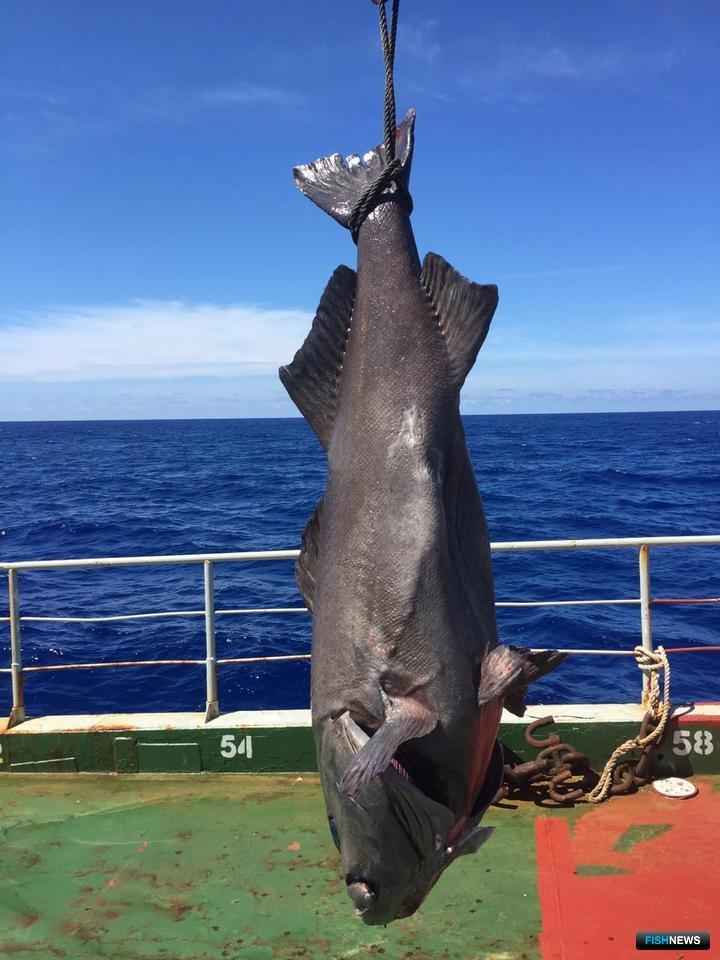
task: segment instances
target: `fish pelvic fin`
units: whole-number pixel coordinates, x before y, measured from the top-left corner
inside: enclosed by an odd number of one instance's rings
[[[402,744],[409,740],[424,736],[431,732],[437,724],[439,718],[432,710],[411,697],[395,698],[386,709],[386,718],[378,729],[358,752],[346,770],[340,784],[341,791],[345,796],[354,797],[362,787],[388,768],[395,753]]]
[[[495,831],[495,826],[476,826],[447,849],[447,854],[454,859],[460,856],[474,854],[491,838]]]
[[[317,564],[319,556],[319,540],[324,499],[320,499],[315,510],[309,519],[302,535],[301,550],[295,566],[296,581],[310,614],[314,613],[314,604]]]
[[[552,671],[566,658],[567,654],[554,651],[533,651],[509,645],[495,647],[484,659],[481,670],[481,680],[478,692],[478,702],[480,706],[498,697],[504,697],[504,707],[517,716],[523,716],[526,708],[525,696],[530,683]]]
[[[335,416],[337,388],[353,312],[356,287],[356,273],[347,266],[338,266],[334,272],[323,294],[309,334],[291,363],[279,369],[280,379],[294,402],[320,440],[324,448],[328,447]]]
[[[348,227],[351,214],[355,205],[381,173],[386,165],[384,144],[380,144],[362,157],[356,154],[343,158],[341,154],[337,153],[294,168],[293,173],[296,185],[305,195],[342,225]],[[402,165],[404,189],[408,189],[414,141],[414,129],[415,113],[411,109],[405,119],[396,129],[396,157]],[[392,182],[378,199],[378,203],[399,188]]]
[[[498,301],[497,287],[493,284],[476,284],[462,276],[438,254],[428,252],[423,262],[420,282],[433,308],[445,342],[453,380],[459,389],[467,376],[487,335]]]

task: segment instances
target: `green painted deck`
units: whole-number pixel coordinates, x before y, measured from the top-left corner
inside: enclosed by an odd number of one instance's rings
[[[498,831],[477,856],[462,858],[447,871],[417,915],[384,928],[367,927],[354,916],[337,868],[339,861],[326,829],[324,809],[316,775],[82,775],[0,774],[0,957],[135,960],[206,960],[222,958],[249,960],[341,960],[539,960],[635,957],[627,929],[710,929],[717,954],[720,926],[713,924],[720,893],[713,885],[720,821],[720,777],[696,777],[701,796],[687,801],[662,800],[650,788],[599,807],[581,805],[560,810],[514,803],[492,808],[486,818]],[[660,883],[652,871],[669,867],[678,864]],[[693,871],[699,880],[682,893]]]

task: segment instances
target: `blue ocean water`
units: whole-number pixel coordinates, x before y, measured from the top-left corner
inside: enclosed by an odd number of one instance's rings
[[[0,423],[0,455],[4,464],[0,508],[0,560],[211,552],[296,547],[307,518],[324,488],[325,455],[302,419]],[[720,411],[710,412],[465,417],[466,430],[493,540],[704,534],[720,531]],[[21,609],[24,615],[100,615],[203,608],[202,568],[200,566],[22,572]],[[33,672],[26,678],[26,700],[30,714],[158,710],[200,710],[204,704],[204,668],[197,666]],[[22,623],[25,665],[143,659],[201,659],[204,654],[204,623],[199,618],[93,624]],[[496,592],[499,600],[638,597],[637,554],[630,550],[495,555]],[[629,649],[640,641],[638,607],[500,609],[501,639],[533,646]],[[638,698],[639,681],[633,660],[576,656],[531,691],[534,702],[632,701]],[[308,662],[222,666],[219,687],[221,709],[305,707],[309,698]],[[306,615],[217,617],[218,657],[230,657],[308,652],[311,629]],[[289,561],[216,566],[217,607],[302,606]],[[652,590],[655,597],[720,597],[720,548],[657,548],[652,555]],[[699,647],[720,641],[720,604],[653,607],[653,627],[658,644]],[[674,657],[673,700],[720,699],[720,655],[707,652]],[[0,623],[0,660],[9,664],[8,623]],[[0,708],[7,713],[10,699],[8,674],[0,675]],[[7,599],[2,595],[0,616],[7,616]]]

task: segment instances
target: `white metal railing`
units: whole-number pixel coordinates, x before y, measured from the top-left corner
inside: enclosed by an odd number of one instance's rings
[[[23,675],[32,672],[133,666],[204,665],[206,674],[206,720],[219,716],[217,677],[217,666],[228,664],[307,660],[311,654],[293,654],[262,657],[216,658],[215,622],[217,616],[272,614],[306,614],[306,607],[279,607],[216,609],[214,595],[214,564],[256,561],[290,560],[299,557],[299,549],[219,553],[0,562],[0,570],[6,572],[8,581],[9,615],[0,619],[10,624],[11,666],[0,671],[12,675],[12,709],[8,725],[20,724],[25,718]],[[142,613],[91,617],[29,616],[20,614],[19,575],[21,571],[165,565],[172,564],[195,564],[203,567],[204,607],[200,610],[154,611]],[[203,617],[205,622],[206,654],[204,659],[122,661],[62,664],[22,667],[21,623],[25,622],[102,623],[174,617]],[[529,551],[633,548],[638,551],[640,596],[636,598],[512,601],[498,601],[495,606],[504,608],[635,605],[640,607],[642,646],[649,651],[653,649],[651,607],[656,604],[691,604],[720,603],[720,597],[691,598],[652,598],[650,587],[650,548],[659,547],[720,546],[720,534],[695,536],[523,541],[496,542],[491,544],[492,553],[507,553]],[[584,655],[634,656],[633,650],[572,649],[563,652]],[[720,647],[674,648],[667,652],[687,652],[720,648]]]

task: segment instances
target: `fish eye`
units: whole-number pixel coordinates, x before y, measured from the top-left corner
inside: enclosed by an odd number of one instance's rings
[[[340,850],[340,843],[339,834],[336,822],[333,817],[329,817],[328,820],[330,832],[334,843],[337,849]]]

